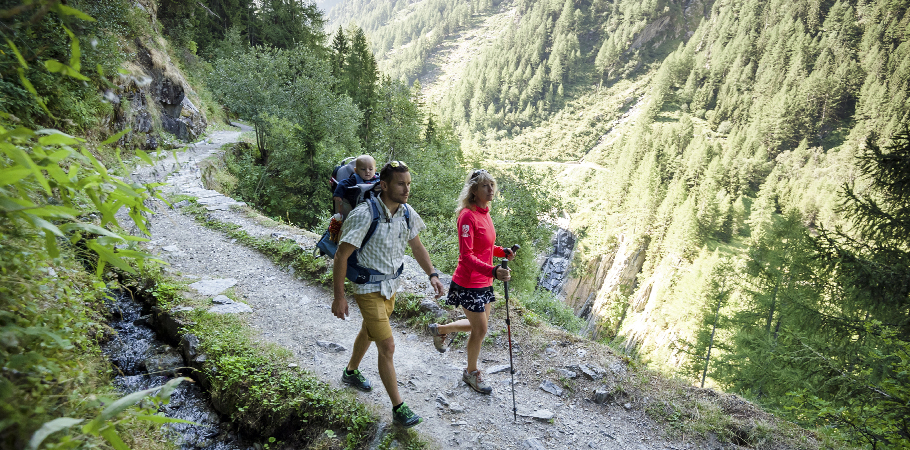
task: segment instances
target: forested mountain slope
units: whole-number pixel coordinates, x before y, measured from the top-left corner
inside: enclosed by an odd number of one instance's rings
[[[907,427],[872,429],[870,416],[887,423],[882,400],[906,399],[906,394],[882,388],[900,378],[899,363],[906,360],[908,303],[906,241],[894,240],[907,226],[890,218],[906,215],[906,198],[899,195],[900,169],[878,173],[899,162],[902,144],[898,134],[908,119],[910,84],[910,3],[903,1],[587,1],[583,0],[375,2],[348,0],[332,11],[330,24],[356,23],[366,31],[377,53],[378,63],[409,82],[419,78],[438,114],[459,129],[468,161],[546,180],[550,197],[568,203],[572,229],[580,238],[574,261],[576,277],[565,288],[566,301],[588,320],[591,336],[618,342],[677,373],[742,393],[776,407],[792,406],[798,420],[811,421],[821,417],[865,430],[861,442],[886,442],[898,435],[907,440]],[[866,279],[848,278],[857,263]],[[829,414],[836,407],[847,407],[852,416]],[[887,149],[878,156],[872,151],[877,145]]]

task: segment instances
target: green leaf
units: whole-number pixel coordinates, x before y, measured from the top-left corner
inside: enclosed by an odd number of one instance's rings
[[[38,207],[37,205],[25,199],[0,196],[0,212],[9,213],[21,211]]]
[[[79,211],[75,209],[63,206],[51,205],[43,205],[45,206],[38,207],[28,212],[41,217],[57,219],[64,219],[75,220],[75,215],[79,213]]]
[[[126,134],[131,131],[131,128],[127,128],[110,137],[101,143],[103,145],[109,145],[116,142],[117,141]]]
[[[84,421],[84,419],[77,419],[62,417],[63,418],[58,418],[45,423],[36,431],[32,435],[27,448],[31,450],[35,450],[39,448],[40,444],[50,435],[56,432],[76,425]]]
[[[84,222],[75,222],[70,224],[61,225],[61,229],[68,232],[75,230],[85,231],[93,234],[115,238],[119,243],[125,240],[118,234],[96,225]]]
[[[155,387],[127,395],[117,400],[104,409],[97,417],[81,428],[83,432],[88,434],[97,435],[101,429],[102,425],[106,422],[110,420],[123,411],[137,403],[144,398],[152,394],[160,388]]]
[[[143,161],[150,165],[154,165],[154,163],[150,157],[147,153],[139,149],[136,149],[136,155]]]
[[[46,160],[51,163],[56,164],[65,159],[74,153],[71,149],[65,148],[46,156]]]
[[[95,19],[88,15],[83,12],[68,6],[61,4],[57,4],[54,8],[59,14],[64,15],[74,16],[80,19],[90,21],[95,21]]]
[[[106,427],[100,431],[100,435],[112,446],[117,450],[131,450],[122,440],[113,425]]]
[[[151,415],[137,415],[136,418],[138,419],[160,424],[169,423],[183,423],[193,425],[200,426],[201,424],[183,419],[171,418],[163,416]]]
[[[43,219],[33,214],[26,214],[27,219],[37,228],[47,231],[57,236],[61,237],[65,237],[58,227]]]
[[[45,135],[38,139],[39,144],[46,146],[55,145],[78,145],[85,140],[84,139],[80,139],[53,129],[42,129],[36,131],[36,134]]]
[[[44,62],[48,71],[52,72],[57,73],[74,78],[85,81],[90,81],[90,79],[79,72],[78,69],[68,66],[56,60],[51,59]]]
[[[29,68],[25,60],[15,45],[10,39],[6,38],[5,40],[14,53],[20,65],[21,66],[26,69]]]
[[[185,377],[178,377],[180,378],[175,378],[167,382],[161,389],[157,395],[157,397],[163,400],[169,399],[171,395],[176,388],[181,382],[186,381],[192,382],[191,380]]]
[[[53,258],[57,258],[59,255],[59,250],[57,246],[55,236],[51,233],[45,233],[45,243],[46,249],[49,255]]]
[[[28,91],[32,94],[36,101],[42,108],[49,117],[56,119],[47,107],[45,103],[38,94],[35,88],[25,75],[24,70],[21,66],[17,71],[19,75],[21,83],[25,86]]]
[[[15,166],[1,170],[0,171],[0,186],[4,186],[9,185],[16,183],[27,176],[33,172],[27,168],[23,168],[20,166]]]
[[[88,241],[87,246],[98,254],[101,260],[129,273],[136,273],[134,269],[116,254],[115,254],[113,250],[100,244],[94,239]],[[103,272],[103,267],[99,262],[99,266],[97,272],[100,276]]]

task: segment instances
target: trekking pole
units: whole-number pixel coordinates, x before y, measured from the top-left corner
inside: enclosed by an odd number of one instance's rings
[[[511,385],[513,401],[513,421],[517,422],[517,410],[515,396],[514,377],[515,371],[513,363],[513,356],[509,308],[509,297],[508,282],[504,281],[504,290],[506,306],[507,316],[506,320],[508,337],[510,360]],[[520,249],[520,245],[516,244],[510,249],[513,253]],[[507,268],[508,259],[502,259],[502,267]]]

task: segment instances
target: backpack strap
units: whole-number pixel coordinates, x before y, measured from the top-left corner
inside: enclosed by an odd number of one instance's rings
[[[370,284],[397,278],[403,271],[404,264],[402,263],[394,274],[386,274],[360,266],[358,259],[358,254],[375,232],[379,222],[389,223],[405,221],[409,231],[411,227],[410,222],[410,209],[406,204],[402,204],[405,208],[403,217],[398,217],[391,219],[379,217],[382,215],[375,199],[371,197],[367,201],[369,201],[372,218],[370,225],[359,248],[354,251],[348,260],[348,270],[346,277],[356,284]]]

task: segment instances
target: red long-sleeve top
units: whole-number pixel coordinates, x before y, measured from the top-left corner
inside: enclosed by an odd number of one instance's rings
[[[457,222],[459,237],[459,254],[458,263],[452,278],[455,283],[465,288],[479,288],[492,286],[494,266],[492,262],[494,256],[501,258],[506,256],[502,247],[495,245],[496,234],[488,208],[475,207],[475,210],[467,208],[461,210]]]

